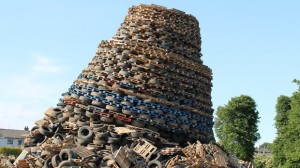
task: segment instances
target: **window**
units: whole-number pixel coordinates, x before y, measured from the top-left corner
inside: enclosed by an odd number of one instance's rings
[[[13,144],[13,139],[7,139],[7,144]]]
[[[21,145],[23,141],[20,139],[18,141],[18,145]]]

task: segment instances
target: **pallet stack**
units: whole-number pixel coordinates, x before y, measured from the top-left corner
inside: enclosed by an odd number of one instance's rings
[[[200,141],[205,144],[213,138],[212,125],[213,127],[212,116],[213,112],[211,99],[212,73],[210,69],[201,62],[201,42],[198,21],[194,17],[176,9],[168,9],[164,7],[155,5],[140,5],[131,7],[121,26],[111,40],[101,42],[95,56],[70,87],[56,107],[48,109],[45,113],[44,119],[37,121],[35,126],[25,140],[25,147],[29,154],[17,160],[27,160],[33,165],[46,165],[50,167],[69,165],[80,165],[84,163],[95,166],[107,166],[116,167],[121,165],[115,161],[131,158],[123,163],[121,167],[150,165],[159,163],[164,165],[163,161],[172,158],[170,156],[160,160],[156,156],[160,155],[160,151],[167,146],[186,146],[190,142]],[[129,157],[119,156],[126,153]],[[84,149],[78,150],[79,146]]]
[[[200,35],[197,20],[192,16],[174,9],[168,10],[163,7],[153,5],[149,6],[145,5],[140,5],[130,9],[128,14],[115,35],[110,41],[102,41],[95,56],[92,61],[86,69],[84,69],[68,93],[76,95],[72,97],[76,99],[80,96],[86,97],[94,103],[88,103],[123,115],[127,118],[132,118],[133,122],[130,124],[142,127],[146,126],[157,131],[164,131],[174,134],[185,134],[190,137],[182,141],[191,141],[199,139],[203,142],[208,142],[212,137],[212,123],[211,82],[212,76],[211,71],[207,66],[203,65],[201,60]],[[100,97],[102,101],[106,101],[106,96],[111,94],[116,98],[108,103],[102,103],[101,107],[96,99]],[[79,94],[81,90],[85,90]]]

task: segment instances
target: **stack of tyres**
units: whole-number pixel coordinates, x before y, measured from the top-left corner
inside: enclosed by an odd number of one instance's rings
[[[164,131],[175,136],[185,134],[187,138],[181,140],[179,143],[190,141],[194,141],[199,139],[203,142],[207,142],[211,140],[213,135],[212,130],[212,119],[211,86],[212,74],[210,69],[201,62],[201,42],[198,22],[193,16],[185,14],[184,12],[173,9],[169,10],[163,7],[152,5],[141,5],[130,8],[128,14],[115,35],[110,41],[102,41],[95,56],[86,69],[84,69],[69,91],[68,95],[75,94],[75,98],[89,105],[97,105],[101,102],[100,107],[113,112],[117,112],[127,117],[132,118],[132,122],[128,123],[136,126],[153,128],[157,131]]]
[[[35,126],[25,140],[24,146],[32,156],[38,156],[34,161],[33,165],[37,166],[42,165],[50,167],[69,165],[80,165],[76,159],[81,159],[80,163],[96,166],[100,165],[113,167],[121,163],[116,162],[118,153],[126,153],[126,147],[136,150],[135,154],[128,154],[131,165],[142,166],[158,161],[151,155],[157,155],[164,147],[172,145],[184,147],[190,142],[200,141],[205,144],[213,139],[212,128],[213,124],[212,117],[213,112],[211,99],[212,73],[210,69],[204,65],[201,59],[201,41],[198,21],[194,17],[176,9],[169,9],[155,5],[140,5],[131,7],[121,26],[111,40],[101,42],[93,59],[81,73],[61,99],[55,108],[51,108],[45,112],[45,118],[37,121]],[[137,143],[153,145],[147,154],[137,152],[142,146]],[[145,160],[138,163],[139,157]],[[124,165],[120,167],[130,167]],[[169,158],[165,157],[165,161]]]

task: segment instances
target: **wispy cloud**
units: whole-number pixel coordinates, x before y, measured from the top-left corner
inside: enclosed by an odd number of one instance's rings
[[[57,73],[61,71],[62,69],[62,67],[54,64],[52,60],[47,57],[39,55],[39,56],[36,57],[36,63],[32,68],[34,72],[41,73]]]
[[[36,120],[41,119],[45,110],[51,106],[55,106],[63,88],[60,87],[64,85],[63,80],[57,79],[57,76],[63,77],[59,75],[65,69],[49,57],[38,55],[33,55],[34,60],[27,65],[27,69],[18,69],[18,71],[10,72],[9,76],[7,76],[2,80],[6,82],[0,82],[0,119],[1,127],[6,128],[13,128],[22,129],[25,125],[32,126]]]

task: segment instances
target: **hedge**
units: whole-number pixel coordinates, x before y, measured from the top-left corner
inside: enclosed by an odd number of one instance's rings
[[[0,147],[0,154],[7,156],[12,155],[16,156],[20,155],[20,154],[22,151],[22,149],[17,147]]]

